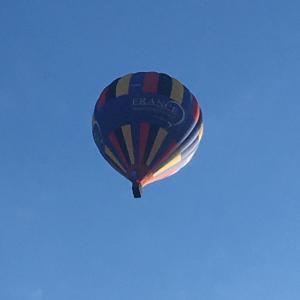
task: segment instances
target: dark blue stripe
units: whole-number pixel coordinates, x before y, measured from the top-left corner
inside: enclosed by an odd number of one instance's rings
[[[152,148],[156,137],[159,129],[161,127],[154,125],[150,125],[150,127],[148,137],[147,143],[145,151],[143,163],[144,162],[146,163],[147,161]]]
[[[172,79],[169,75],[162,73],[160,73],[159,76],[158,90],[158,94],[164,95],[168,97],[170,97],[171,92],[172,88]]]
[[[133,74],[130,82],[129,89],[129,95],[133,96],[137,96],[142,94],[143,90],[144,74],[146,73],[142,72],[137,73]]]
[[[116,86],[120,78],[119,78],[115,80],[108,86],[108,90],[106,96],[106,103],[110,101],[112,99],[116,97]]]

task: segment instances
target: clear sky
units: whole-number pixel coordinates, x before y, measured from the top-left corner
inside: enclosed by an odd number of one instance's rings
[[[299,179],[300,111],[299,71],[300,67],[300,2],[269,0],[120,1],[15,1],[1,0],[0,5],[0,258],[0,300],[159,300],[300,300],[300,183]],[[130,183],[113,170],[98,153],[91,134],[91,117],[95,102],[101,90],[115,78],[131,72],[150,70],[165,72],[182,81],[199,99],[203,111],[205,130],[203,140],[192,162],[175,176],[145,188],[144,197],[139,201],[132,199]]]

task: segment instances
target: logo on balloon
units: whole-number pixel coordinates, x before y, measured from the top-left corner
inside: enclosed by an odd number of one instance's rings
[[[165,97],[142,96],[144,97],[136,97],[132,99],[132,106],[134,110],[138,110],[147,112],[151,112],[152,116],[157,118],[168,123],[168,127],[175,126],[181,124],[184,120],[185,116],[185,112],[182,106],[176,102]]]

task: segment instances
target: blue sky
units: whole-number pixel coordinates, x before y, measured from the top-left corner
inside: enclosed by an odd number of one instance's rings
[[[234,299],[253,300],[295,300],[300,298],[300,254],[299,121],[300,103],[299,98],[300,36],[299,1],[218,0],[178,1],[31,1],[1,1],[0,12],[0,130],[1,134],[0,171],[0,298],[4,300],[117,300],[122,299],[143,300],[230,300]],[[174,176],[145,188],[144,196],[140,202],[132,199],[130,183],[113,171],[99,154],[91,136],[91,116],[95,102],[102,88],[114,79],[127,73],[148,70],[165,72],[182,81],[199,99],[203,111],[205,131],[199,150],[190,165]]]

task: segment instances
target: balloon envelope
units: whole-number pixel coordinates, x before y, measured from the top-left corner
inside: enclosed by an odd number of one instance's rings
[[[196,151],[203,132],[202,115],[199,105],[194,95],[182,84],[177,80],[164,73],[150,72],[139,72],[137,73],[129,74],[115,80],[102,91],[95,106],[92,123],[94,140],[100,152],[110,165],[133,183],[133,192],[135,197],[140,197],[142,187],[155,181],[163,179],[177,172],[190,161]]]

